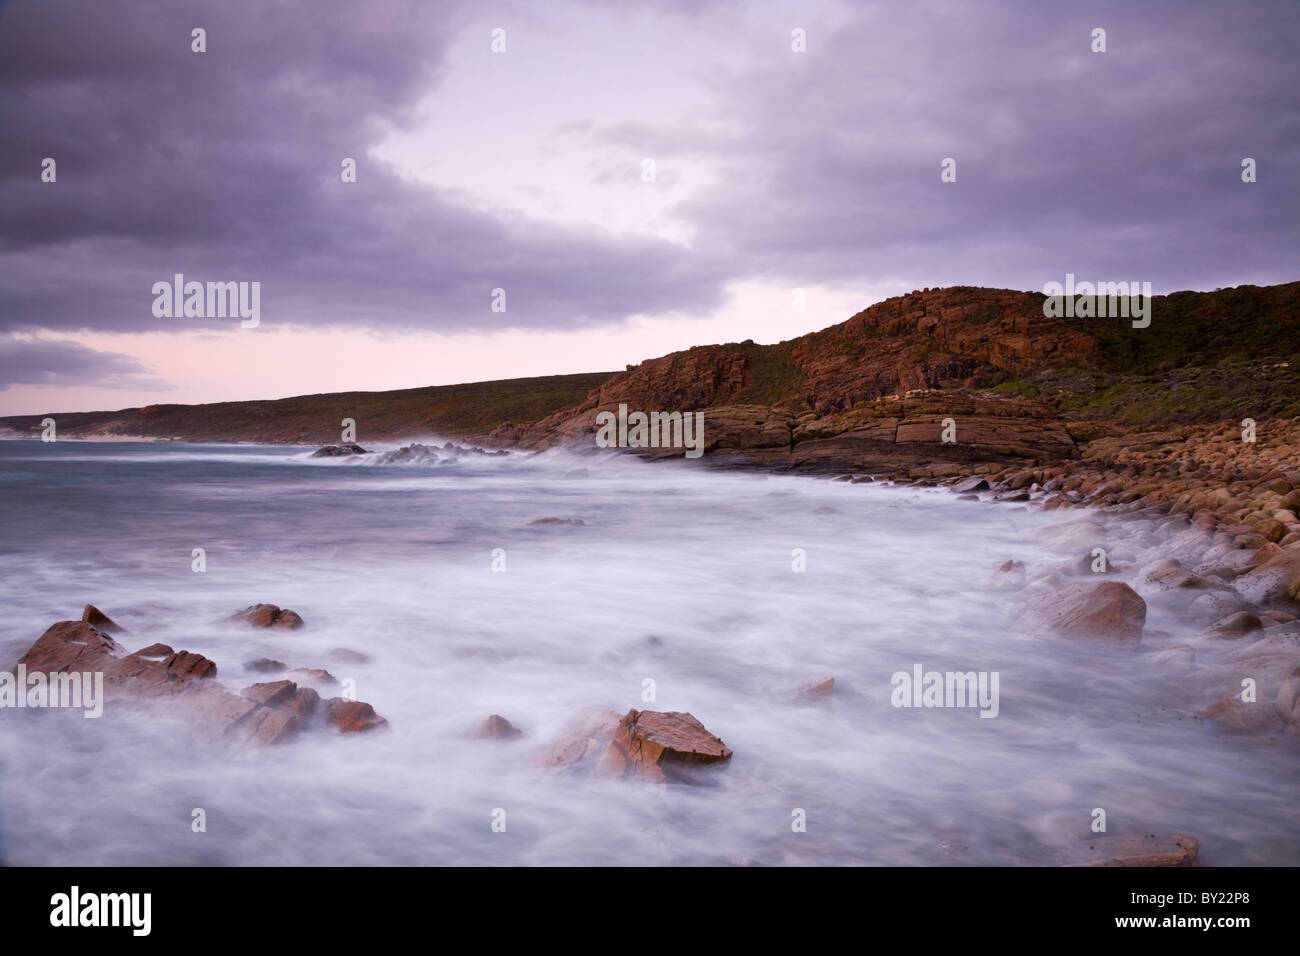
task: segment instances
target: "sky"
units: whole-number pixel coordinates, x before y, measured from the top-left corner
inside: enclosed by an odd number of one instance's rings
[[[696,344],[784,340],[842,321],[871,303],[916,289],[964,284],[1036,291],[1072,272],[1079,280],[1150,282],[1156,293],[1300,280],[1300,6],[1297,2],[818,2],[497,3],[414,0],[0,0],[0,414],[33,414],[409,387],[522,376],[611,370]],[[187,281],[259,283],[258,322],[160,309],[154,284]],[[1243,182],[1244,159],[1254,159],[1255,182]]]

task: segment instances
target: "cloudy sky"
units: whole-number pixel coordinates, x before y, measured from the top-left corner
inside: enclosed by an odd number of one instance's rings
[[[1300,3],[1002,2],[765,3],[435,2],[425,0],[0,0],[0,414],[39,413],[410,386],[613,368],[695,344],[741,340],[778,341],[840,321],[869,303],[917,288],[963,284],[1036,290],[1072,271],[1081,279],[1151,281],[1156,292],[1300,280]],[[153,284],[179,273],[188,280],[261,282],[260,325],[245,329],[236,318],[154,316]],[[1257,161],[1257,183],[1242,183],[1243,158]],[[955,159],[956,182],[941,181],[943,159]],[[343,182],[342,161],[356,159],[356,182]],[[206,52],[193,52],[193,29],[205,30]],[[1105,29],[1105,53],[1093,52],[1095,28]],[[55,160],[54,182],[42,181],[46,158]]]

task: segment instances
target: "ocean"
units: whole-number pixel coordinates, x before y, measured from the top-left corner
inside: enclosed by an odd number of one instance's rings
[[[1023,596],[989,585],[996,567],[1015,558],[1034,576],[1073,567],[1079,557],[1061,546],[1083,515],[961,499],[945,490],[708,469],[706,459],[652,464],[621,455],[483,455],[448,449],[410,461],[310,458],[311,449],[281,446],[5,441],[0,450],[0,669],[8,669],[48,626],[95,604],[127,629],[116,638],[131,651],[157,641],[209,656],[230,689],[273,678],[243,669],[255,657],[329,670],[391,722],[388,729],[350,736],[320,729],[280,746],[233,751],[131,708],[110,706],[97,721],[69,711],[0,709],[0,861],[13,865],[321,865],[1012,864],[1050,862],[1089,838],[1100,808],[1110,833],[1193,834],[1206,864],[1293,864],[1300,861],[1300,772],[1291,742],[1235,738],[1196,715],[1241,666],[1182,616],[1187,596],[1150,594],[1145,639],[1135,651],[1018,633],[1013,624]],[[552,773],[540,763],[572,714],[584,709],[689,711],[735,752],[729,763],[692,787]],[[997,716],[975,707],[896,707],[894,674],[937,671],[997,675]],[[1095,514],[1114,563],[1132,570],[1158,553],[1148,524]],[[258,601],[295,609],[307,623],[300,631],[242,628],[225,619]],[[525,732],[518,740],[481,739],[474,729],[498,713]],[[798,686],[827,674],[837,681],[829,702],[800,703]],[[364,664],[338,657],[339,647],[365,654]]]

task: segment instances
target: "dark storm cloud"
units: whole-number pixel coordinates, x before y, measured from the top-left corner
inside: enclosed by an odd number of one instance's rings
[[[405,0],[366,2],[84,2],[44,0],[0,7],[0,196],[6,211],[0,222],[0,328],[131,330],[178,326],[151,316],[151,285],[182,271],[188,279],[261,281],[263,320],[286,316],[314,322],[462,331],[511,325],[564,327],[677,308],[706,309],[718,302],[718,274],[704,271],[707,259],[655,240],[611,241],[590,233],[473,212],[427,186],[408,184],[366,158],[366,151],[436,83],[443,50],[461,19],[453,5]],[[347,155],[360,163],[357,183],[340,183],[340,160]],[[40,163],[47,155],[57,161],[57,184],[39,182]],[[508,313],[491,313],[491,290],[506,288]],[[190,51],[190,30],[207,29],[207,53]]]
[[[708,162],[724,174],[715,188],[691,197],[676,212],[695,232],[691,251],[651,239],[627,239],[469,209],[450,194],[398,179],[365,155],[392,125],[408,122],[420,97],[438,88],[447,43],[458,42],[465,20],[453,4],[416,2],[93,2],[17,0],[0,9],[0,327],[117,330],[186,327],[150,314],[150,286],[180,270],[192,279],[261,281],[264,325],[287,315],[304,322],[464,331],[516,325],[559,328],[615,321],[635,312],[710,311],[728,279],[763,278],[802,284],[912,280],[932,286],[960,283],[1036,288],[1071,271],[1083,279],[1151,281],[1158,290],[1294,280],[1300,241],[1300,112],[1294,51],[1300,44],[1300,6],[1294,3],[903,3],[853,6],[844,26],[810,29],[807,54],[790,53],[787,35],[804,11],[688,2],[681,20],[664,11],[663,41],[679,30],[715,31],[718,44],[744,44],[749,59],[741,71],[722,75],[712,61],[681,66],[708,77],[703,98],[682,103],[680,123],[654,126],[636,114],[636,77],[629,77],[627,119],[606,126],[547,102],[566,144],[656,155],[667,180],[674,163]],[[359,159],[359,182],[343,187],[337,174],[344,155]],[[188,33],[195,24],[208,29],[208,53],[191,54]],[[1259,161],[1259,182],[1242,184],[1239,165],[1246,155]],[[58,159],[58,184],[38,182],[44,156]],[[488,310],[494,287],[507,288],[509,313]],[[1089,52],[1092,28],[1106,28],[1108,52]],[[940,183],[942,158],[957,160],[957,183]],[[582,17],[594,8],[578,3],[558,8],[561,16]],[[555,61],[558,69],[583,70],[580,53]]]
[[[76,342],[38,339],[32,340],[0,337],[0,390],[16,385],[42,385],[46,386],[167,389],[168,384],[150,376],[148,368],[130,356],[96,350]]]
[[[1035,288],[1072,270],[1081,278],[1151,280],[1158,291],[1300,278],[1300,73],[1294,54],[1300,43],[1300,4],[1285,2],[1240,4],[1152,3],[1060,4],[926,3],[874,6],[842,30],[809,36],[807,53],[717,80],[718,99],[738,131],[724,147],[694,128],[639,132],[666,150],[675,140],[684,159],[705,150],[723,158],[727,173],[720,188],[688,202],[680,212],[698,226],[697,244],[792,283],[914,277],[928,285],[972,284]],[[1258,162],[1258,183],[1243,184],[1240,164],[1246,156]],[[940,162],[949,156],[957,161],[957,182],[941,183]],[[1094,27],[1106,29],[1107,53],[1089,49]],[[633,138],[626,127],[595,132],[616,143]]]

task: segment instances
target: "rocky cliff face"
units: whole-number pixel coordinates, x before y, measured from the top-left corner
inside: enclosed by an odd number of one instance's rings
[[[591,391],[584,402],[529,424],[500,427],[490,436],[495,442],[527,448],[592,444],[597,414],[625,404],[630,411],[705,411],[706,449],[716,461],[811,470],[852,468],[886,470],[923,463],[1042,461],[1078,456],[1080,441],[1169,417],[1173,421],[1218,421],[1239,411],[1282,412],[1270,394],[1289,388],[1291,404],[1300,402],[1300,364],[1284,360],[1300,346],[1300,283],[1263,289],[1247,287],[1211,293],[1183,293],[1153,299],[1151,328],[1134,328],[1128,318],[1047,318],[1040,294],[966,287],[926,290],[880,302],[836,326],[775,346],[746,343],[697,347],[630,366]],[[681,449],[645,449],[643,455],[679,457]]]

